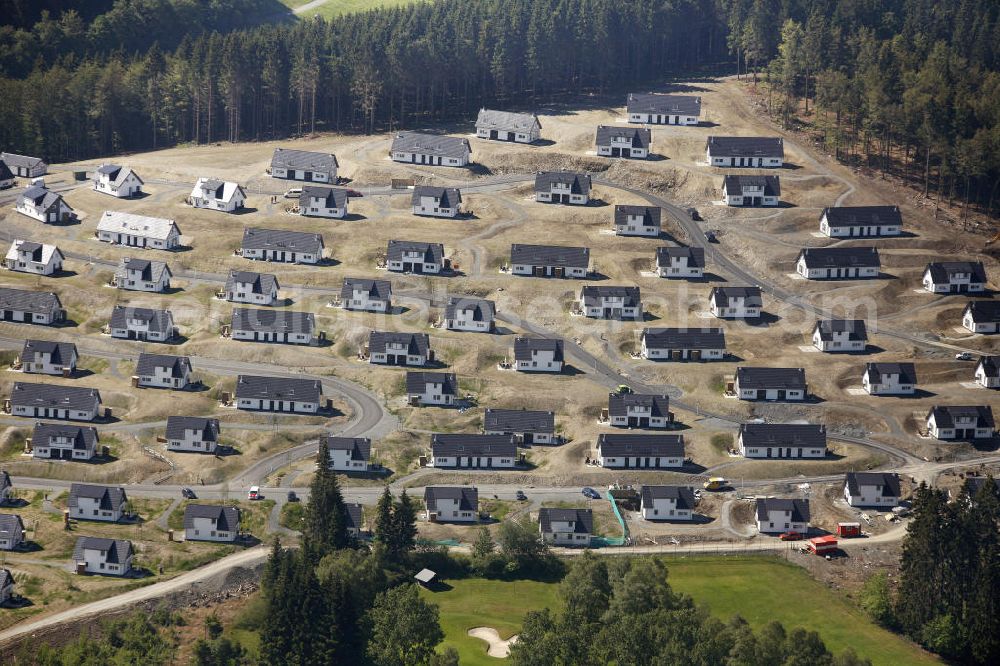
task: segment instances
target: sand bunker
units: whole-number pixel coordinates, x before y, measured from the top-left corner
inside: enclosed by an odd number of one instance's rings
[[[510,645],[517,641],[517,635],[512,636],[509,640],[502,640],[495,628],[489,627],[476,627],[467,631],[468,635],[485,641],[489,646],[487,654],[492,657],[501,658],[508,658],[510,650]]]

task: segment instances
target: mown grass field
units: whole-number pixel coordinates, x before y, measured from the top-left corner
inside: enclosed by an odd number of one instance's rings
[[[314,8],[297,15],[302,18],[314,16],[320,16],[327,18],[383,7],[391,7],[409,4],[413,2],[423,2],[429,0],[327,0],[325,3]],[[312,0],[281,0],[283,4],[291,9],[303,6]]]
[[[789,629],[799,626],[818,632],[830,650],[836,654],[849,646],[876,666],[894,666],[900,664],[932,664],[940,662],[911,643],[870,623],[860,610],[813,579],[802,569],[770,557],[689,557],[669,559],[670,581],[676,591],[688,594],[724,621],[739,613],[756,628],[774,619]],[[440,592],[421,591],[424,597],[439,605],[442,628],[446,636],[443,646],[452,644],[459,652],[462,664],[482,665],[499,663],[487,655],[485,642],[468,636],[468,629],[480,626],[493,627],[505,639],[519,631],[521,620],[528,611],[544,608],[558,608],[557,584],[532,581],[501,581],[477,579],[446,581],[453,589]]]

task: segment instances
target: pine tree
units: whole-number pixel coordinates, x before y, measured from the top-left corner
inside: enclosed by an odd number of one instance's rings
[[[417,509],[404,488],[394,510],[392,519],[394,538],[394,550],[399,557],[415,549],[417,532]]]
[[[376,506],[373,527],[374,540],[383,547],[388,555],[393,553],[396,540],[394,519],[394,499],[387,485]]]
[[[344,501],[336,474],[329,469],[329,451],[325,440],[320,441],[317,459],[317,470],[310,487],[310,497],[306,507],[303,524],[303,548],[311,562],[316,563],[328,553],[346,547],[349,542],[346,525]]]

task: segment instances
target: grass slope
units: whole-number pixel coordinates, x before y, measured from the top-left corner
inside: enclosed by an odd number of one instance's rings
[[[314,16],[320,16],[327,18],[384,7],[392,7],[404,5],[414,2],[423,2],[429,0],[327,0],[325,3],[314,8],[296,15],[302,18]],[[281,0],[282,4],[292,9],[305,5],[312,0]]]

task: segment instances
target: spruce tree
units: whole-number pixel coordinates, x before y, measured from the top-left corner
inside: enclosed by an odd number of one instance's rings
[[[396,505],[393,514],[394,548],[397,556],[402,556],[414,549],[416,545],[417,527],[417,510],[415,505],[404,488],[401,494],[399,501]]]
[[[310,496],[306,507],[303,524],[303,548],[309,560],[315,564],[325,555],[348,545],[344,502],[337,477],[328,467],[329,453],[325,440],[321,439],[318,451],[316,473],[310,487]]]
[[[394,548],[395,539],[394,532],[394,501],[388,486],[386,486],[376,506],[373,524],[373,532],[375,541],[382,546],[387,555],[392,555]]]

